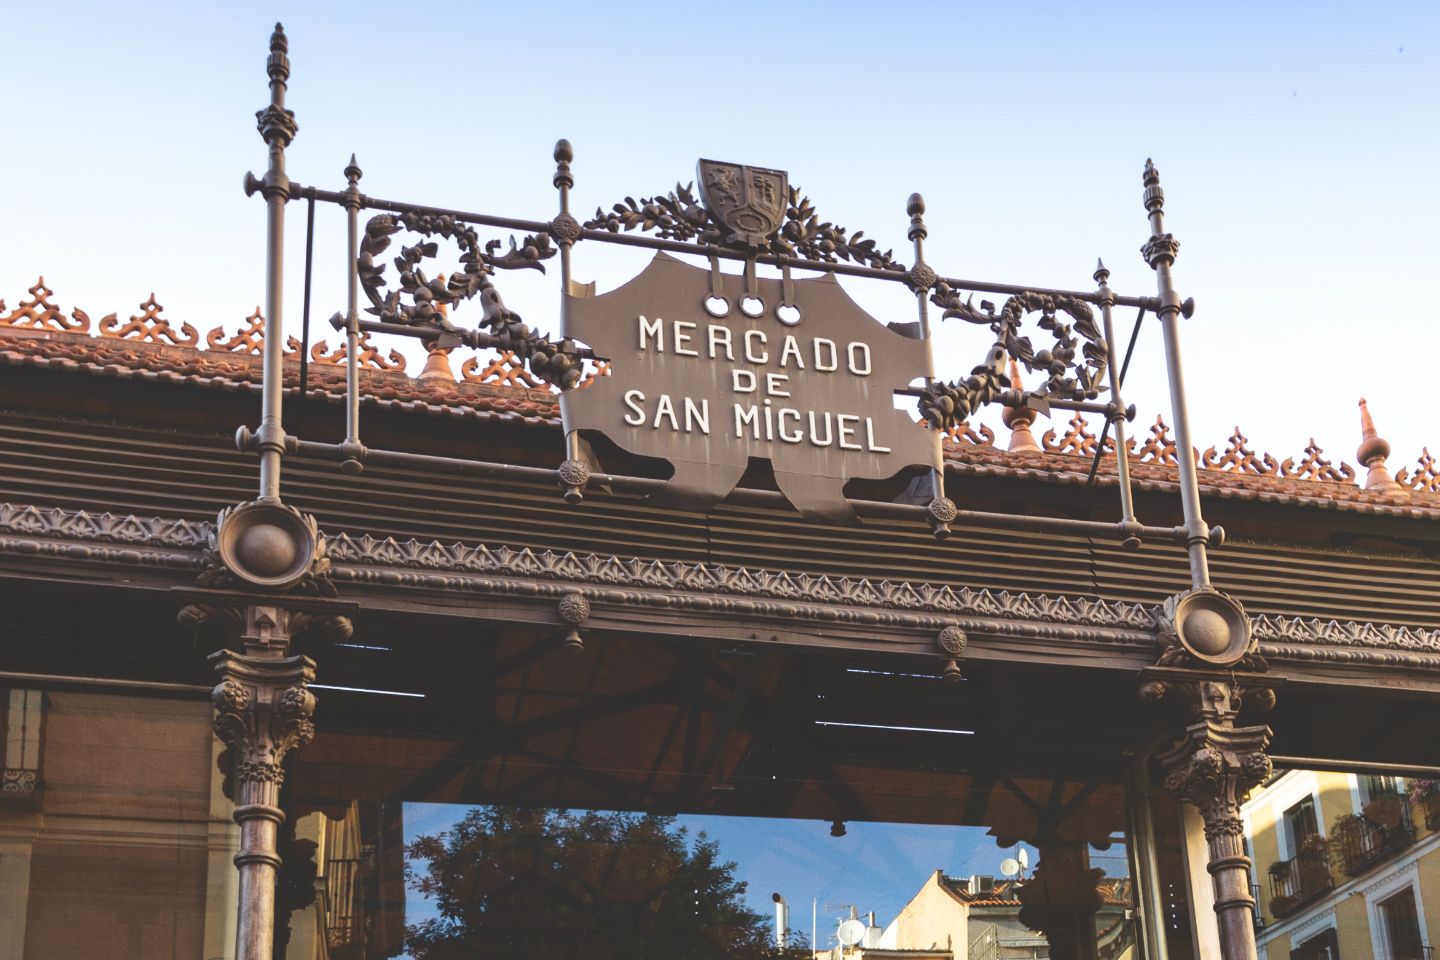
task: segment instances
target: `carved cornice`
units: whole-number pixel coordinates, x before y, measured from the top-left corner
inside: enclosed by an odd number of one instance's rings
[[[838,607],[856,622],[901,623],[937,630],[953,623],[974,634],[1048,638],[1079,637],[1129,645],[1155,636],[1156,606],[1115,601],[981,590],[931,583],[805,574],[714,564],[658,560],[484,545],[352,536],[342,533],[328,536],[334,580],[401,588],[542,595],[554,600],[577,584],[586,585],[589,599],[622,604],[663,595],[663,605],[677,609],[723,609],[768,616],[834,617]],[[97,563],[193,570],[200,566],[214,527],[211,523],[0,503],[0,553],[61,558]],[[1440,630],[1390,624],[1253,614],[1250,619],[1260,654],[1271,661],[1350,663],[1440,671]]]
[[[66,538],[86,541],[126,543],[155,547],[197,548],[207,546],[213,527],[211,523],[174,519],[146,518],[108,513],[92,514],[87,512],[0,503],[0,530],[20,534],[28,534],[50,538]]]

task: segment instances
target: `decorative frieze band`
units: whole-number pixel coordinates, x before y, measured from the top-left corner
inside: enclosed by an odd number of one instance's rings
[[[527,592],[547,596],[583,584],[594,601],[655,605],[663,597],[663,606],[771,617],[837,618],[854,622],[925,627],[962,620],[982,633],[1129,644],[1154,633],[1157,607],[1127,602],[955,587],[933,583],[806,574],[700,562],[655,560],[513,547],[418,541],[328,534],[336,580],[405,588],[518,594],[517,581],[540,581]],[[190,568],[198,564],[211,535],[211,523],[80,511],[0,503],[0,552],[58,557],[99,563]],[[1262,655],[1277,661],[1355,663],[1440,670],[1440,630],[1381,623],[1295,618],[1261,614],[1251,617]]]

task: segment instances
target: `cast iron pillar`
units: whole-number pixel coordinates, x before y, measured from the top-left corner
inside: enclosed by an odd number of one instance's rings
[[[285,107],[285,96],[290,69],[287,40],[281,24],[277,23],[271,37],[267,68],[271,97],[269,105],[256,113],[258,129],[268,148],[268,168],[263,180],[256,181],[252,174],[246,181],[247,193],[261,190],[267,205],[267,243],[265,328],[262,391],[262,416],[258,432],[260,467],[260,500],[279,501],[281,459],[285,451],[285,435],[281,421],[284,349],[283,322],[283,266],[285,205],[290,197],[291,183],[285,172],[285,150],[298,132],[293,112]]]
[[[1202,517],[1194,448],[1191,438],[1179,341],[1179,319],[1193,314],[1193,300],[1181,301],[1173,285],[1171,270],[1179,249],[1179,242],[1164,228],[1164,192],[1160,185],[1158,171],[1148,158],[1143,174],[1144,202],[1151,228],[1151,237],[1141,248],[1142,255],[1157,275],[1158,313],[1163,335],[1168,383],[1176,432],[1176,458],[1192,584],[1195,589],[1207,589],[1210,585],[1207,550],[1212,533]]]
[[[1178,801],[1195,805],[1202,819],[1207,846],[1207,869],[1212,878],[1218,935],[1224,960],[1256,960],[1255,901],[1251,893],[1251,862],[1245,853],[1240,808],[1251,790],[1269,778],[1272,767],[1266,752],[1271,736],[1269,726],[1238,724],[1242,708],[1260,714],[1274,706],[1275,696],[1246,615],[1238,602],[1214,590],[1192,590],[1166,602],[1157,624],[1162,651],[1156,665],[1143,671],[1141,698],[1153,701],[1168,699],[1179,705],[1183,728],[1174,745],[1156,756],[1163,773],[1165,791]]]
[[[315,662],[291,652],[293,643],[304,635],[340,640],[349,637],[354,606],[336,599],[325,542],[313,517],[281,504],[257,500],[221,511],[212,532],[209,549],[195,587],[181,592],[188,602],[178,615],[181,625],[223,633],[227,646],[210,657],[221,680],[212,693],[215,732],[230,749],[230,794],[242,841],[235,861],[239,876],[236,960],[273,960],[276,882],[281,864],[277,841],[285,818],[279,802],[287,755],[313,738],[315,699],[307,687],[315,679]]]
[[[1252,865],[1244,849],[1240,808],[1250,791],[1269,777],[1272,765],[1265,752],[1271,736],[1267,725],[1238,727],[1235,722],[1243,692],[1237,685],[1222,679],[1190,681],[1190,695],[1195,698],[1200,719],[1186,728],[1183,740],[1157,758],[1165,772],[1164,788],[1173,798],[1196,805],[1203,821],[1222,953],[1225,960],[1254,960],[1257,956],[1254,929],[1256,904],[1251,892]]]
[[[240,828],[240,848],[234,860],[239,874],[239,904],[236,957],[240,960],[268,960],[272,957],[275,922],[275,890],[281,864],[277,837],[285,818],[279,799],[286,755],[313,739],[315,699],[307,685],[315,679],[315,663],[307,657],[288,655],[294,616],[284,607],[251,603],[241,608],[243,654],[224,649],[210,656],[222,680],[213,690],[215,733],[231,748],[234,818]]]

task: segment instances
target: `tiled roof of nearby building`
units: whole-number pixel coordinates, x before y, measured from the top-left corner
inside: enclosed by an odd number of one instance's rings
[[[264,323],[257,309],[233,334],[218,326],[203,337],[188,322],[175,329],[152,294],[126,322],[111,313],[95,323],[83,310],[57,307],[42,278],[12,311],[0,299],[0,363],[228,390],[259,390]],[[1361,400],[1362,444],[1357,452],[1369,473],[1362,480],[1351,465],[1331,461],[1313,441],[1300,456],[1283,459],[1252,451],[1238,427],[1225,445],[1198,452],[1202,491],[1210,496],[1316,506],[1407,517],[1440,518],[1440,468],[1426,449],[1413,467],[1391,475],[1386,465],[1390,447],[1378,435]],[[445,351],[433,352],[418,375],[407,374],[405,357],[394,351],[384,354],[362,337],[361,367],[364,403],[377,407],[548,427],[559,425],[557,397],[509,355],[467,360],[456,377]],[[1023,412],[1007,411],[1009,446],[1001,448],[990,428],[963,426],[946,438],[946,469],[958,474],[1033,479],[1055,483],[1085,485],[1100,441],[1078,414],[1063,430],[1049,429],[1037,441]],[[1164,421],[1158,417],[1145,438],[1129,440],[1132,478],[1136,489],[1170,491],[1177,485],[1175,444]],[[345,348],[320,341],[310,347],[306,394],[338,400],[344,397]],[[1108,486],[1117,482],[1114,442],[1106,439],[1095,482]],[[286,389],[299,389],[301,344],[292,337],[287,344]]]
[[[941,876],[940,881],[942,887],[958,899],[973,907],[1019,907],[1022,902],[1017,895],[1023,880],[994,878],[993,889],[972,894],[969,889],[972,878]],[[1131,902],[1130,879],[1121,877],[1105,877],[1097,882],[1103,904],[1113,906],[1128,906]]]

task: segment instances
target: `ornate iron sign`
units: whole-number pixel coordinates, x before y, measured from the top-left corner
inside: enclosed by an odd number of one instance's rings
[[[643,272],[617,289],[598,296],[566,295],[564,335],[587,343],[598,359],[610,361],[610,375],[596,379],[588,388],[562,393],[561,404],[566,431],[596,431],[631,453],[668,460],[676,470],[667,487],[653,498],[665,505],[704,511],[731,493],[752,458],[770,461],[780,490],[804,515],[834,521],[855,519],[842,487],[851,478],[885,479],[909,467],[939,468],[941,435],[895,407],[894,398],[927,363],[928,344],[893,331],[864,312],[828,273],[820,279],[758,280],[693,267],[659,252]]]

